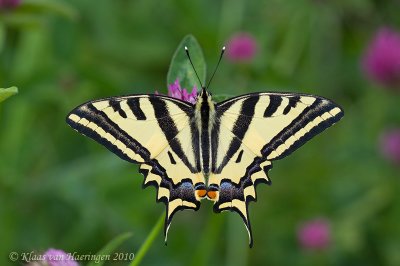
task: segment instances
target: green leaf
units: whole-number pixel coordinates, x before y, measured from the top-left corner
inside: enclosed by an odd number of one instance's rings
[[[185,46],[188,48],[192,61],[202,83],[205,85],[206,71],[206,65],[202,51],[202,50],[196,39],[191,35],[187,35],[181,42],[175,52],[170,65],[167,77],[167,85],[174,83],[176,79],[179,79],[181,87],[190,90],[192,89],[194,85],[197,85],[197,89],[201,87],[194,71],[186,54],[185,50]]]
[[[127,232],[129,233],[124,233],[118,236],[112,240],[96,254],[98,257],[102,257],[102,256],[106,257],[107,256],[111,256],[111,253],[119,246],[125,241],[132,236],[132,233]],[[106,261],[110,262],[107,260],[101,260],[101,259],[98,261],[92,261],[86,266],[102,266]],[[112,259],[111,257],[110,260]]]
[[[9,97],[18,93],[18,91],[17,87],[11,87],[6,89],[0,88],[0,102],[1,102],[8,98]]]

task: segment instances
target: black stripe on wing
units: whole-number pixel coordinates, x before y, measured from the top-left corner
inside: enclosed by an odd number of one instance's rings
[[[179,133],[175,123],[171,117],[165,101],[157,97],[151,97],[149,99],[153,106],[155,114],[157,118],[158,124],[165,136],[171,148],[192,172],[196,172],[198,170],[189,161],[187,157],[182,148],[182,146],[178,138],[175,138]]]
[[[80,133],[93,139],[101,144],[124,160],[135,163],[137,162],[130,157],[111,142],[91,128],[79,123],[81,119],[86,119],[89,123],[92,122],[98,127],[103,128],[101,129],[123,143],[127,148],[138,154],[145,160],[150,160],[150,154],[148,150],[124,131],[103,112],[95,108],[92,103],[87,103],[76,108],[67,116],[66,121],[71,127]],[[72,115],[76,115],[80,120],[79,121],[75,121],[70,118]]]
[[[113,108],[114,112],[118,112],[121,117],[126,118],[127,118],[127,116],[126,112],[122,109],[121,105],[121,101],[120,100],[112,99],[109,101],[109,105]]]
[[[316,125],[311,128],[311,130],[306,133],[301,137],[295,141],[292,145],[277,157],[272,159],[277,160],[283,158],[287,156],[297,149],[303,145],[309,140],[315,136],[331,126],[340,120],[344,116],[344,112],[340,107],[329,101],[325,99],[321,98],[316,98],[315,102],[309,106],[304,109],[293,121],[280,132],[268,143],[262,148],[262,155],[266,158],[273,152],[281,145],[285,143],[288,139],[304,128],[307,124],[313,121],[320,116],[336,108],[340,108],[340,112],[334,115],[329,118],[322,121]]]
[[[282,102],[282,97],[281,97],[277,95],[271,95],[269,98],[270,101],[269,104],[265,110],[264,115],[264,117],[271,117],[276,111],[281,104]],[[258,96],[254,96],[252,97],[256,97]],[[252,98],[251,96],[250,98]]]
[[[140,102],[139,98],[129,98],[128,100],[127,98],[127,103],[131,110],[133,114],[136,118],[138,120],[145,120],[147,119],[145,115],[140,106]]]
[[[283,112],[284,116],[285,115],[289,113],[291,109],[296,107],[298,102],[300,101],[300,96],[290,96],[292,97],[288,97],[289,101],[289,103],[285,108]]]
[[[232,132],[235,137],[231,140],[228,150],[221,163],[215,171],[217,173],[221,171],[240,147],[242,143],[241,142],[247,131],[250,124],[251,124],[255,109],[255,107],[259,99],[258,97],[249,97],[242,102],[240,114],[243,114],[239,116],[235,122]]]

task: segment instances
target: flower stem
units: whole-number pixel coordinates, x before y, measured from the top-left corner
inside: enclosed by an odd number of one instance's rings
[[[142,245],[132,261],[129,265],[130,266],[135,266],[139,265],[143,258],[146,254],[149,249],[157,236],[161,230],[163,226],[165,214],[163,213],[160,217],[143,244]]]

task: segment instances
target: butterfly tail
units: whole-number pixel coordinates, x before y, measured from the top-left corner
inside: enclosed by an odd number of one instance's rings
[[[139,172],[145,176],[143,184],[144,187],[153,186],[157,189],[157,195],[156,202],[163,202],[166,206],[166,214],[164,226],[164,236],[165,244],[167,244],[168,232],[173,218],[177,211],[181,211],[187,209],[198,210],[200,207],[200,201],[196,199],[194,186],[192,181],[190,178],[186,179],[182,179],[182,181],[176,184],[174,184],[171,178],[169,178],[165,172],[161,170],[162,168],[158,166],[156,162],[148,162],[140,166]]]

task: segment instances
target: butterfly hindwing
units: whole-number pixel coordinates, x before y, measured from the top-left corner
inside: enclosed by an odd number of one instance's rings
[[[140,171],[145,177],[143,186],[154,185],[157,190],[157,201],[165,202],[167,210],[165,224],[165,238],[173,216],[176,211],[186,209],[192,209],[197,210],[200,206],[200,201],[196,199],[194,185],[205,184],[204,177],[200,173],[199,161],[197,153],[199,144],[196,140],[196,130],[193,126],[190,118],[193,108],[191,104],[176,99],[158,95],[133,95],[124,97],[116,97],[88,102],[74,109],[67,117],[67,123],[77,131],[93,139],[103,145],[123,159],[132,162],[141,164]]]
[[[174,214],[179,210],[188,209],[198,210],[200,206],[200,200],[195,193],[195,187],[205,187],[205,182],[204,177],[200,170],[198,163],[198,157],[195,152],[198,150],[198,135],[193,127],[187,126],[180,131],[163,151],[158,154],[156,158],[145,164],[141,164],[140,171],[145,177],[143,185],[145,186],[154,185],[157,189],[157,201],[161,201],[165,203],[167,207],[165,225],[165,241],[167,237],[168,230]],[[177,149],[171,149],[178,143],[181,148]]]
[[[314,136],[335,123],[343,116],[343,111],[335,104],[328,100],[321,97],[308,95],[285,93],[254,93],[233,98],[217,104],[217,118],[219,122],[213,130],[213,169],[209,183],[219,188],[219,195],[213,208],[217,212],[228,210],[238,212],[243,219],[249,234],[251,246],[252,240],[250,223],[248,215],[248,202],[256,200],[255,186],[261,182],[269,184],[271,182],[266,173],[272,168],[272,161],[280,159],[290,154]]]
[[[169,228],[173,217],[176,212],[180,210],[189,209],[198,210],[200,207],[200,200],[195,197],[195,187],[194,180],[199,180],[200,183],[204,184],[204,178],[198,174],[187,174],[185,175],[181,174],[177,175],[172,174],[171,176],[178,176],[185,177],[176,183],[168,176],[168,172],[171,172],[171,166],[167,171],[161,167],[155,159],[154,161],[141,165],[139,170],[145,177],[143,185],[145,187],[152,185],[157,188],[157,196],[156,198],[157,202],[163,202],[166,206],[166,215],[164,229],[165,241],[166,243]]]

